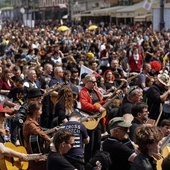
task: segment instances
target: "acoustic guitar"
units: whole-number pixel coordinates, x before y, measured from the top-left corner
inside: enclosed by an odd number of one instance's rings
[[[162,158],[159,160],[157,160],[157,170],[162,170],[162,167],[161,166],[164,158],[166,158],[170,153],[170,147],[168,144],[167,147],[166,145],[162,151],[161,156],[162,154]]]
[[[44,139],[39,136],[38,134],[33,134],[35,135],[30,135],[29,139],[29,143],[31,147],[31,152],[34,153],[48,153],[50,148],[46,146]],[[54,127],[54,128],[46,130],[45,133],[45,134],[49,134],[54,132],[56,131],[56,127]]]
[[[89,115],[86,113],[85,112],[81,113],[85,118],[91,117],[95,117],[94,118],[87,121],[83,121],[83,123],[88,130],[92,130],[96,128],[100,120],[106,116],[106,111],[102,112],[104,113],[100,113],[98,112],[93,114],[92,112],[92,115]],[[107,109],[112,102],[119,96],[120,96],[122,92],[121,91],[116,94],[110,99],[101,107],[103,107]],[[118,87],[116,91],[117,91],[123,86],[124,82],[122,82],[119,87]],[[100,103],[96,103],[95,105],[100,107],[101,106]]]
[[[20,161],[19,158],[13,157],[11,157],[3,156],[1,154],[0,159],[0,170],[27,170],[29,163],[24,161]],[[7,142],[3,144],[5,145],[5,146],[11,149],[21,153],[27,154],[27,153],[26,149],[22,146],[16,146],[10,142]],[[32,155],[28,157],[29,160],[42,159],[44,159],[44,155],[33,155],[32,157]]]
[[[3,170],[26,170],[28,167],[28,162],[20,161],[19,158],[12,157],[2,156],[2,158],[0,160],[0,169]],[[21,146],[17,146],[17,147],[13,144],[9,142],[3,144],[5,145],[5,146],[18,152],[24,153],[27,154],[26,150],[25,148]]]

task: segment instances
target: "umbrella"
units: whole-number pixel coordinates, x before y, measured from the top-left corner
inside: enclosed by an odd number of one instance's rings
[[[89,31],[94,30],[98,28],[98,26],[94,25],[92,25],[88,27],[88,29]]]
[[[70,29],[66,26],[61,26],[56,29],[59,31],[65,31]]]

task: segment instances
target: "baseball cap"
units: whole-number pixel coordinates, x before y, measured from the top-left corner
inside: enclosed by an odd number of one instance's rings
[[[122,127],[127,128],[131,126],[131,124],[127,123],[124,119],[123,117],[116,117],[114,118],[109,121],[109,128],[110,130],[117,127]]]
[[[81,79],[85,78],[87,74],[88,76],[88,73],[82,73],[81,75]]]
[[[0,102],[0,115],[2,113],[6,113],[11,114],[12,112],[12,110],[7,109],[6,110]]]

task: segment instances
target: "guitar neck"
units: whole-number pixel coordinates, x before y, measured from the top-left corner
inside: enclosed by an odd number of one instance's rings
[[[100,115],[101,114],[96,114],[92,116],[88,116],[84,118],[81,118],[81,122],[80,120],[81,123],[89,120],[90,119],[94,119],[99,117]]]
[[[45,159],[48,157],[45,155],[34,154],[30,154],[29,156],[28,154],[28,159],[29,161],[32,160]]]
[[[112,92],[114,93],[107,99],[111,99],[102,106],[105,108],[107,108],[117,96],[116,92],[120,89],[122,88],[122,87],[126,82],[126,81],[122,81],[118,88],[117,87],[116,91]],[[136,74],[133,76],[128,78],[127,81],[127,82],[129,82],[138,76],[138,74]],[[116,95],[116,96],[115,97],[115,95]]]
[[[117,95],[116,95],[111,99],[109,100],[101,107],[108,108],[109,106],[113,101],[114,100],[116,99]]]
[[[111,95],[112,96],[108,98],[110,99],[103,105],[104,108],[108,108],[109,106],[113,101],[114,99],[115,101],[116,97],[118,97],[119,94],[117,94],[117,91],[123,86],[125,82],[122,82],[115,92]]]
[[[54,91],[60,88],[61,86],[58,84],[56,84],[52,86],[47,89],[46,88],[46,92],[43,94],[43,98],[44,97],[48,95]]]
[[[163,108],[162,109],[162,104],[160,104],[160,110],[159,108],[160,112],[159,115],[154,125],[157,126],[159,121],[161,117]]]
[[[127,77],[127,81],[128,83],[139,75],[137,72],[136,74],[128,78]]]
[[[55,128],[49,129],[45,131],[45,134],[49,134],[55,132],[56,130],[56,126]]]

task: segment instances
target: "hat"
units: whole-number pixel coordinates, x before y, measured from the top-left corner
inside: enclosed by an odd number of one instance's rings
[[[131,124],[127,123],[124,119],[123,117],[116,117],[112,119],[109,121],[109,128],[110,130],[117,127],[123,127],[127,128],[131,126]]]
[[[12,113],[12,111],[7,109],[4,109],[2,104],[0,102],[0,113]]]
[[[94,56],[95,55],[91,52],[88,52],[86,55],[88,56],[86,57],[93,58]]]
[[[83,79],[87,76],[85,75],[88,75],[88,73],[82,73],[81,75],[81,79]]]
[[[43,95],[43,92],[40,90],[36,88],[32,88],[28,90],[27,94],[27,98],[34,98],[39,97]]]
[[[170,79],[168,74],[164,73],[160,74],[158,74],[157,78],[160,83],[166,86],[170,86]]]

